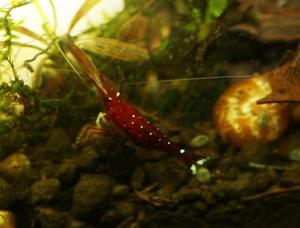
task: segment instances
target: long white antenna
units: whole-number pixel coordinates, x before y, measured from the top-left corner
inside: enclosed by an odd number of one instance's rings
[[[229,75],[225,76],[220,76],[202,77],[197,77],[187,78],[171,79],[161,80],[157,80],[157,83],[161,84],[166,83],[181,81],[190,81],[207,80],[225,79],[240,78],[249,78],[253,75]],[[126,84],[126,86],[136,85],[140,85],[145,84],[148,82],[146,81],[141,81],[139,82],[135,82]]]
[[[85,85],[85,87],[86,85],[89,89],[90,87],[82,77],[80,73],[74,65],[67,56],[62,49],[59,44],[59,41],[61,40],[56,40],[55,43],[55,45],[58,50],[63,57],[75,73],[79,78]]]

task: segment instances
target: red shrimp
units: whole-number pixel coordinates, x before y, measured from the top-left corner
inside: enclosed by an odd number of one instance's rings
[[[103,75],[98,72],[96,68],[81,49],[77,47],[74,43],[69,40],[66,43],[67,48],[84,69],[87,71],[87,76],[90,78],[97,88],[100,94],[104,104],[104,110],[106,114],[105,116],[108,121],[112,123],[129,137],[136,145],[147,148],[160,150],[172,153],[179,157],[179,159],[187,163],[193,162],[194,158],[193,154],[189,152],[179,146],[164,135],[162,133],[154,124],[142,117],[140,113],[131,105],[124,100],[120,98],[120,93],[113,90],[105,79]]]

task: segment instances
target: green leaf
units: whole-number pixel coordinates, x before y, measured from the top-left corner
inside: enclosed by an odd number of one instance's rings
[[[12,0],[11,3],[12,6],[16,6],[19,5],[19,0]]]
[[[216,18],[220,17],[227,7],[228,5],[228,0],[208,0],[207,5],[206,14],[205,18],[206,22],[210,22]]]
[[[31,3],[31,1],[23,0],[12,0],[11,2],[11,6],[16,7],[17,7]]]

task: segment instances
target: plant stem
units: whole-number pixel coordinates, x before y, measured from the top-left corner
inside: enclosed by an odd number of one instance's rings
[[[33,0],[34,4],[43,20],[44,21],[43,26],[43,27],[45,31],[51,38],[55,37],[55,33],[53,28],[50,25],[50,23],[47,17],[44,13],[39,3],[38,4],[38,0]]]

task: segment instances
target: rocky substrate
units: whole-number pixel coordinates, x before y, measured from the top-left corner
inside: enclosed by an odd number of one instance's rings
[[[115,150],[116,144],[105,138],[80,149],[72,147],[72,141],[65,129],[57,128],[50,132],[47,142],[32,146],[26,145],[0,162],[1,173],[0,184],[0,201],[1,213],[8,212],[13,215],[16,224],[20,227],[103,227],[209,227],[226,227],[238,226],[249,227],[265,225],[275,227],[295,227],[299,224],[300,178],[297,150],[298,146],[297,140],[299,133],[295,132],[279,143],[272,145],[251,144],[236,150],[226,145],[217,147],[210,144],[203,148],[207,152],[206,157],[211,157],[198,170],[197,174],[193,176],[188,166],[164,153],[155,151],[145,151],[125,144]]]

